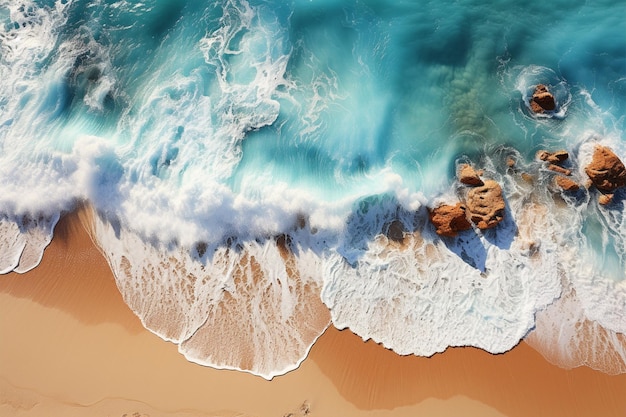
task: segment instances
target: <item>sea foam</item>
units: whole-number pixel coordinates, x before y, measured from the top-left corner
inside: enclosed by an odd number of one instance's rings
[[[330,319],[328,311],[319,298],[321,284],[320,259],[314,250],[300,245],[286,235],[261,241],[240,241],[236,239],[224,245],[217,246],[200,243],[190,250],[181,248],[167,248],[157,242],[147,243],[135,235],[95,215],[92,232],[114,272],[117,284],[125,301],[141,319],[144,326],[164,339],[178,344],[180,352],[190,361],[222,369],[235,369],[251,372],[269,379],[296,368],[305,357],[313,343],[329,324]],[[292,235],[304,234],[303,230],[293,230]]]
[[[111,266],[125,301],[150,331],[174,343],[189,360],[213,367],[244,370],[269,378],[295,368],[330,322],[403,354],[431,355],[452,346],[477,346],[494,353],[509,350],[525,337],[550,360],[568,368],[584,364],[612,373],[624,372],[626,227],[622,190],[609,206],[599,206],[594,188],[568,193],[554,187],[554,173],[534,157],[539,149],[568,149],[571,179],[583,186],[587,180],[584,168],[597,144],[608,146],[624,159],[624,62],[623,20],[613,4],[540,5],[465,3],[443,8],[439,3],[266,1],[164,2],[0,1],[0,272],[25,272],[38,264],[60,216],[83,203],[93,208],[91,234]],[[453,238],[437,236],[428,218],[428,208],[462,199],[464,190],[454,176],[459,163],[470,163],[502,186],[506,206],[504,221],[493,230],[470,229]],[[538,83],[547,84],[557,99],[557,110],[538,115],[529,110],[530,96]]]

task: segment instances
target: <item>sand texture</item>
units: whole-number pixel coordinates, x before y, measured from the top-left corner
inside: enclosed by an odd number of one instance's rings
[[[74,213],[62,219],[39,267],[25,275],[11,274],[0,277],[0,416],[239,416],[275,417],[292,416],[501,416],[516,417],[539,416],[626,416],[626,375],[611,376],[583,367],[567,371],[550,364],[524,342],[504,355],[493,355],[474,348],[451,349],[432,358],[402,357],[371,342],[365,343],[349,331],[339,331],[331,327],[317,342],[299,369],[269,381],[246,373],[211,369],[187,362],[178,352],[175,345],[163,341],[143,328],[137,318],[123,302],[107,264]]]

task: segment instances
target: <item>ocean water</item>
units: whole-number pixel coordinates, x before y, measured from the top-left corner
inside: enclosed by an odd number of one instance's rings
[[[328,325],[345,328],[403,354],[432,355],[451,346],[475,346],[494,353],[506,352],[523,339],[563,368],[585,365],[610,373],[626,372],[626,192],[619,190],[610,206],[599,206],[594,188],[566,195],[553,187],[554,174],[534,156],[539,149],[568,149],[573,180],[586,183],[584,168],[598,143],[626,159],[626,3],[613,1],[336,1],[304,0],[144,1],[36,1],[0,0],[0,272],[25,272],[37,266],[61,215],[85,204],[95,213],[91,232],[109,262],[125,301],[150,331],[175,344],[190,361],[219,368],[237,369],[270,378],[296,368]],[[456,203],[462,191],[454,175],[459,163],[470,163],[501,184],[506,202],[505,220],[493,230],[469,230],[453,238],[438,237],[428,219],[428,209],[442,202]],[[534,115],[527,107],[535,85],[548,84],[559,107],[548,115]]]

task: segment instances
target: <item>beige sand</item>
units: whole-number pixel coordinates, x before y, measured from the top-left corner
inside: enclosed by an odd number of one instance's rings
[[[0,276],[0,416],[246,416],[273,417],[292,416],[452,416],[626,416],[626,375],[611,377],[584,367],[567,372],[551,365],[524,343],[505,355],[494,356],[475,349],[451,349],[432,358],[400,357],[371,342],[365,343],[350,332],[330,329],[318,340],[309,357],[298,370],[269,382],[249,374],[210,369],[186,362],[173,345],[147,332],[122,301],[106,263],[78,222],[75,214],[61,222],[40,266],[27,274]]]

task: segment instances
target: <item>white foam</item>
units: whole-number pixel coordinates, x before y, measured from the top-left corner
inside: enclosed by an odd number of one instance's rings
[[[140,318],[144,326],[166,340],[179,344],[180,351],[191,361],[218,368],[245,370],[268,379],[296,368],[305,357],[314,342],[329,324],[329,313],[319,299],[320,275],[320,260],[313,250],[298,246],[290,248],[299,256],[288,255],[275,240],[234,242],[220,247],[201,245],[190,251],[179,246],[169,250],[158,243],[150,245],[131,232],[95,217],[94,234],[116,277],[116,281],[125,301]]]
[[[220,92],[215,103],[214,114],[219,115],[219,129],[229,129],[218,136],[221,140],[228,139],[235,144],[242,139],[246,132],[272,124],[278,116],[279,104],[276,100],[277,88],[288,84],[284,77],[289,56],[287,48],[283,43],[283,29],[270,11],[260,7],[254,8],[244,1],[228,1],[223,6],[223,12],[218,29],[208,34],[198,43],[207,64],[215,68],[216,81]],[[239,43],[235,46],[235,38],[239,39]]]
[[[567,369],[585,365],[609,374],[626,373],[626,320],[624,314],[626,310],[626,281],[624,277],[624,234],[623,207],[615,206],[601,207],[597,201],[598,194],[593,191],[584,191],[583,198],[569,200],[566,207],[548,207],[551,212],[556,209],[566,214],[560,222],[563,229],[559,238],[559,252],[563,254],[557,265],[560,271],[564,296],[551,305],[537,313],[536,327],[526,340],[551,362]],[[581,133],[576,153],[571,154],[579,181],[585,182],[584,167],[590,162],[596,144],[608,146],[619,154],[623,153],[621,143],[610,136],[600,135],[592,131]],[[595,226],[602,237],[601,246],[583,234],[583,225],[597,218]],[[615,250],[621,266],[602,265],[608,249]],[[615,244],[609,243],[608,235],[613,237]]]
[[[54,215],[49,218],[41,217],[34,219],[23,218],[21,226],[25,231],[21,233],[25,241],[25,245],[20,257],[18,266],[13,269],[18,273],[25,273],[39,265],[43,256],[44,250],[52,240],[54,227],[59,219],[59,215]]]
[[[284,78],[289,55],[282,43],[282,29],[269,10],[251,7],[247,2],[229,1],[224,4],[219,28],[203,37],[192,53],[200,53],[214,74],[208,77],[202,68],[184,75],[180,70],[169,73],[171,69],[166,65],[156,71],[140,86],[136,108],[120,121],[121,141],[128,144],[120,148],[120,159],[125,168],[118,198],[99,208],[116,213],[126,225],[144,237],[155,237],[163,242],[176,241],[188,246],[198,240],[219,241],[226,235],[261,234],[282,228],[295,217],[295,211],[279,209],[273,216],[276,189],[271,190],[266,214],[262,215],[259,207],[266,196],[261,184],[240,193],[233,192],[227,183],[241,158],[241,143],[248,132],[271,125],[278,118],[279,105],[276,99],[277,89],[287,83]],[[172,221],[163,223],[164,215]]]
[[[583,339],[573,332],[581,325],[594,334],[589,345],[624,362],[626,282],[620,269],[617,278],[603,273],[582,230],[586,215],[596,216],[603,228],[603,254],[611,241],[623,266],[626,262],[626,221],[621,207],[600,208],[585,189],[576,196],[552,196],[552,173],[536,162],[526,167],[537,179],[534,187],[500,170],[492,160],[483,160],[487,174],[502,183],[508,204],[506,221],[494,231],[468,231],[453,239],[437,237],[426,219],[424,195],[411,189],[391,168],[374,168],[353,183],[339,167],[334,178],[349,190],[339,198],[325,200],[273,178],[270,170],[253,178],[243,178],[235,188],[228,183],[242,157],[241,145],[249,132],[275,124],[279,114],[279,98],[296,106],[305,87],[286,77],[290,48],[283,40],[286,31],[269,9],[235,0],[225,2],[218,30],[208,32],[193,50],[211,70],[175,71],[165,65],[137,82],[137,94],[117,125],[117,136],[108,139],[81,134],[82,127],[55,121],[66,103],[63,90],[68,74],[95,69],[100,74],[85,87],[83,102],[91,112],[103,112],[107,96],[115,93],[117,82],[107,52],[85,28],[80,36],[59,43],[57,32],[71,3],[59,1],[47,9],[28,3],[23,7],[1,0],[15,24],[0,27],[0,110],[0,237],[0,272],[24,272],[38,263],[60,213],[85,200],[93,204],[102,216],[95,219],[94,235],[113,270],[124,299],[151,332],[175,343],[189,360],[213,367],[244,370],[269,378],[297,367],[330,320],[339,328],[350,328],[365,339],[371,338],[403,354],[433,355],[449,346],[474,345],[495,353],[509,350],[534,326],[537,310],[541,319],[532,337],[543,349],[560,336],[562,349],[579,349]],[[296,110],[304,121],[300,140],[315,140],[329,102],[354,104],[361,95],[341,95],[333,69],[311,76],[312,98]],[[546,116],[564,119],[573,100],[569,85],[552,71],[540,66],[518,69],[514,84],[526,105],[533,85],[547,82],[557,97],[559,110]],[[459,189],[447,183],[447,163],[459,146],[454,140],[447,148],[432,152],[427,169],[420,173],[425,191],[443,201],[453,202]],[[575,138],[574,179],[584,182],[584,162],[590,158],[590,138]],[[378,103],[339,128],[352,131],[359,117],[378,120],[391,99],[381,92]],[[395,219],[409,232],[402,246],[381,233]],[[581,126],[565,119],[559,128],[547,129],[561,140]],[[596,135],[624,156],[620,140],[604,130]],[[361,131],[340,133],[350,139],[341,144],[351,149],[361,138]],[[551,125],[549,119],[524,112],[524,122]],[[481,117],[476,107],[459,125],[471,126]],[[554,311],[568,324],[565,333],[547,313]],[[568,358],[566,364],[599,362],[587,357]],[[76,59],[85,53],[93,58],[83,69]],[[286,232],[293,242],[277,244],[275,236]],[[563,288],[576,294],[553,304]],[[303,214],[308,223],[304,230],[293,229]],[[589,94],[581,90],[588,106],[599,112]],[[476,133],[462,131],[457,136],[485,139]],[[602,125],[602,118],[587,117],[585,123]],[[58,55],[49,56],[58,43]]]
[[[23,120],[33,115],[33,107],[40,105],[43,100],[41,94],[45,83],[40,74],[40,68],[43,61],[47,59],[54,49],[58,35],[58,28],[62,26],[66,20],[66,11],[72,2],[57,1],[52,8],[40,7],[29,1],[17,2],[2,0],[0,6],[9,10],[9,21],[0,27],[0,78],[2,82],[0,86],[0,126],[4,126],[0,133],[5,147],[11,144],[19,146],[18,141],[10,141],[12,130],[33,125]],[[30,104],[25,108],[24,103]],[[27,135],[20,138],[31,136]]]
[[[560,295],[560,278],[556,266],[559,255],[556,242],[558,219],[546,212],[536,216],[540,206],[520,204],[523,198],[509,195],[510,219],[497,230],[477,234],[471,231],[445,241],[435,235],[424,222],[416,228],[421,231],[410,234],[403,249],[381,235],[375,238],[352,264],[339,254],[331,254],[325,265],[325,282],[321,297],[331,310],[333,322],[339,328],[348,327],[364,339],[373,339],[398,353],[428,356],[452,346],[472,345],[497,353],[509,350],[534,326],[534,311],[547,305]],[[531,220],[533,242],[526,234],[516,236],[516,227],[511,215],[517,220]],[[371,214],[363,222],[368,224],[377,223]]]
[[[98,137],[83,137],[77,141],[72,153],[51,152],[32,161],[19,160],[22,155],[4,154],[1,159],[3,164],[0,168],[0,177],[2,181],[2,193],[0,193],[0,212],[5,216],[2,227],[2,271],[26,272],[39,264],[45,248],[51,241],[54,227],[61,213],[73,209],[78,201],[102,199],[105,189],[100,185],[111,179],[110,167],[102,163],[115,158],[110,147]]]
[[[78,150],[90,141],[80,139],[83,135],[71,126],[63,126],[63,121],[57,120],[57,113],[61,111],[67,98],[62,87],[78,56],[99,49],[93,38],[84,33],[75,39],[63,42],[58,47],[58,53],[51,56],[53,49],[58,41],[58,34],[67,19],[66,12],[72,1],[58,1],[51,7],[40,7],[30,2],[2,4],[10,10],[9,16],[12,23],[0,28],[0,39],[6,52],[0,61],[0,97],[11,97],[5,102],[0,102],[0,145],[2,149],[0,156],[0,181],[2,185],[0,196],[0,212],[12,216],[28,215],[33,218],[42,214],[46,217],[58,216],[61,211],[71,209],[76,200],[85,197],[86,191],[75,183],[74,175],[79,175],[79,165],[95,173],[103,170],[91,169],[86,165],[96,162],[93,158],[81,161],[89,152]]]
[[[112,66],[108,49],[95,40],[90,29],[83,25],[75,37],[62,43],[58,48],[60,58],[59,63],[71,65],[71,80],[79,94],[83,94],[83,101],[92,112],[102,112],[104,108],[104,102],[107,96],[114,94],[116,83],[115,72]]]
[[[589,247],[595,243],[585,241],[577,258],[578,262],[571,269],[570,280],[587,318],[597,322],[608,330],[621,333],[626,333],[626,272],[623,267],[626,263],[626,219],[623,206],[600,206],[595,195],[589,201],[589,206],[584,208],[584,216],[597,216],[601,224],[603,236],[602,248]],[[617,152],[620,159],[625,160],[621,144],[607,136],[601,138],[590,136],[579,148],[580,169],[583,170],[592,157],[595,146],[600,145],[607,146]],[[598,255],[594,255],[599,249],[604,255],[609,249],[615,251],[621,265],[603,271],[603,259],[598,259]],[[584,219],[581,211],[578,222],[582,225]],[[610,234],[613,242],[608,242]]]
[[[20,257],[26,244],[17,224],[17,223],[3,218],[0,222],[0,273],[4,274],[12,271],[18,266]]]
[[[42,129],[45,118],[38,110],[45,101],[48,89],[55,86],[47,84],[59,71],[53,64],[47,73],[41,73],[42,63],[49,58],[57,42],[58,30],[67,20],[66,12],[72,1],[58,1],[47,7],[41,7],[32,2],[0,1],[0,8],[8,11],[7,20],[0,28],[0,98],[0,177],[0,211],[2,215],[0,252],[2,257],[0,269],[3,273],[11,271],[26,272],[39,264],[45,248],[52,238],[52,230],[58,219],[60,211],[71,207],[76,196],[72,182],[64,176],[75,162],[71,157],[53,151],[49,153],[43,150],[43,143],[49,143],[55,129],[49,125]]]
[[[524,340],[542,354],[546,359],[560,367],[569,369],[585,365],[608,374],[614,374],[626,373],[626,336],[622,333],[617,333],[606,328],[588,318],[576,294],[573,289],[569,289],[563,297],[545,309],[537,313],[536,320],[536,327]]]
[[[53,235],[53,229],[59,219],[58,215],[46,218],[42,216],[35,218],[27,216],[17,219],[4,218],[0,220],[0,275],[13,271],[19,273],[24,273],[36,267],[41,261],[45,247],[50,243]]]

